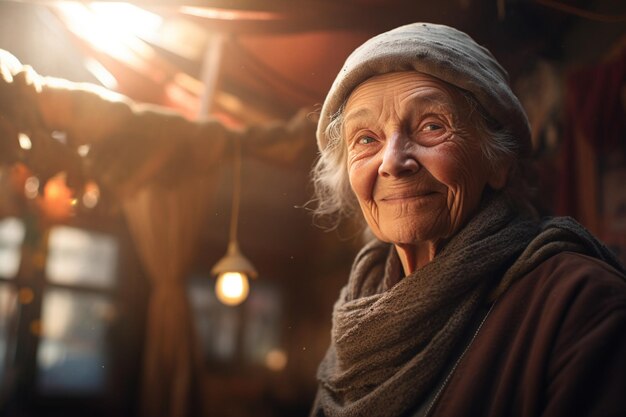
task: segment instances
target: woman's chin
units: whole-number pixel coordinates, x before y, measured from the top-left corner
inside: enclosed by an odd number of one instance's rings
[[[420,225],[413,225],[409,226],[405,225],[398,225],[395,227],[385,228],[380,231],[374,231],[374,234],[379,238],[377,239],[403,247],[414,246],[418,247],[423,246],[431,242],[438,241],[441,237],[437,230],[431,227],[431,225],[423,225],[423,227],[414,227]]]

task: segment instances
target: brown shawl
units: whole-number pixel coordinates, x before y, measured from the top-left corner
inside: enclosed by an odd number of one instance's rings
[[[347,285],[343,288],[334,308],[331,345],[318,370],[319,390],[311,416],[347,417],[352,416],[399,416],[422,404],[450,360],[450,355],[475,313],[490,297],[499,295],[514,281],[555,253],[567,250],[586,253],[604,260],[619,268],[619,264],[611,254],[574,220],[565,218],[540,221],[519,218],[503,198],[497,197],[487,203],[467,225],[449,241],[432,262],[401,280],[401,266],[393,246],[379,241],[369,242],[357,256]]]

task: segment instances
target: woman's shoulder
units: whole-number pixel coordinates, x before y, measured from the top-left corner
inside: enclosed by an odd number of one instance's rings
[[[623,355],[626,344],[626,280],[622,272],[599,259],[578,253],[564,252],[547,259],[528,275],[529,283],[533,288],[531,300],[537,309],[529,314],[534,317],[533,330],[528,329],[534,341],[529,348],[531,363],[535,361],[536,369],[540,370],[547,382],[544,393],[546,400],[544,407],[545,415],[615,415],[624,406],[623,393],[626,383],[623,377],[626,366]],[[580,397],[580,392],[599,393],[590,396],[583,401]]]
[[[601,260],[572,252],[561,252],[542,262],[512,285],[497,299],[479,332],[456,369],[438,403],[434,415],[475,415],[498,416],[547,415],[556,416],[579,415],[622,415],[615,412],[626,406],[622,393],[626,385],[623,376],[626,369],[623,353],[626,348],[626,281],[621,273]],[[594,394],[582,397],[581,392]]]
[[[607,293],[604,295],[617,298],[626,299],[626,277],[619,271],[604,261],[584,254],[566,251],[555,255],[544,261],[531,271],[524,278],[519,280],[518,285],[523,286],[527,285],[533,287],[535,291],[552,294],[552,296],[563,296],[568,294],[580,296],[587,292],[597,295],[601,295],[596,292]]]
[[[580,328],[580,321],[593,322],[595,317],[607,317],[611,315],[626,316],[626,278],[623,273],[600,259],[574,252],[561,252],[545,260],[511,286],[509,290],[503,294],[498,302],[505,310],[509,308],[516,310],[523,308],[525,316],[534,316],[539,326],[545,326],[550,319],[554,320],[554,330],[571,324],[574,328]]]
[[[512,286],[498,301],[495,309],[505,313],[502,318],[520,317],[519,330],[552,344],[555,351],[568,348],[589,335],[593,335],[608,340],[626,330],[626,278],[622,273],[603,261],[583,254],[571,252],[562,252],[547,259]]]
[[[610,274],[620,277],[622,281],[626,282],[626,279],[620,271],[606,262],[598,258],[581,253],[569,251],[563,251],[551,257],[538,266],[542,266],[560,265],[565,266],[570,265],[594,269],[598,268]]]

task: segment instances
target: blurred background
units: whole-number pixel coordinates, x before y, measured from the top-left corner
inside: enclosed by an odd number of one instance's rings
[[[190,120],[215,119],[238,131],[270,130],[297,120],[299,135],[282,135],[283,141],[304,141],[292,159],[244,152],[240,171],[227,159],[212,162],[210,198],[192,226],[171,222],[170,212],[157,208],[130,215],[125,202],[91,182],[79,193],[67,186],[63,172],[43,182],[22,164],[3,165],[0,171],[0,416],[306,416],[316,391],[316,368],[329,342],[332,307],[361,242],[352,228],[327,233],[315,225],[305,205],[311,197],[309,172],[316,155],[313,117],[298,119],[297,114],[314,114],[349,52],[369,37],[407,22],[426,21],[456,26],[490,49],[511,75],[511,83],[526,108],[532,125],[534,150],[538,165],[538,204],[543,214],[573,215],[625,260],[626,230],[626,3],[615,0],[441,0],[436,2],[392,0],[167,0],[120,2],[0,1],[0,46],[41,74],[100,85],[136,100],[171,108]],[[244,301],[232,306],[218,300],[212,268],[227,250],[234,192],[239,196],[238,246],[258,272]],[[187,254],[171,280],[160,261],[173,255],[171,247],[153,248],[163,241],[185,248]],[[138,240],[137,217],[155,216],[152,235]],[[173,228],[174,232],[160,233],[155,224]],[[150,147],[140,150],[149,159]]]

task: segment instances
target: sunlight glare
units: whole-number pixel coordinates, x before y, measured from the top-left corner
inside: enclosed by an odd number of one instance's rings
[[[144,56],[150,53],[151,49],[139,38],[149,38],[158,30],[162,23],[163,18],[155,14],[128,3],[120,2],[96,2],[89,4],[85,4],[78,2],[60,2],[55,4],[56,9],[60,14],[68,28],[91,44],[96,49],[118,59],[128,62],[135,62],[134,52]]]
[[[114,90],[118,88],[118,83],[115,77],[101,64],[93,58],[86,58],[84,62],[87,69],[104,87]]]
[[[163,21],[162,17],[132,4],[123,2],[94,2],[89,6],[100,20],[111,26],[118,26],[122,30],[140,37],[150,35],[159,29]]]

